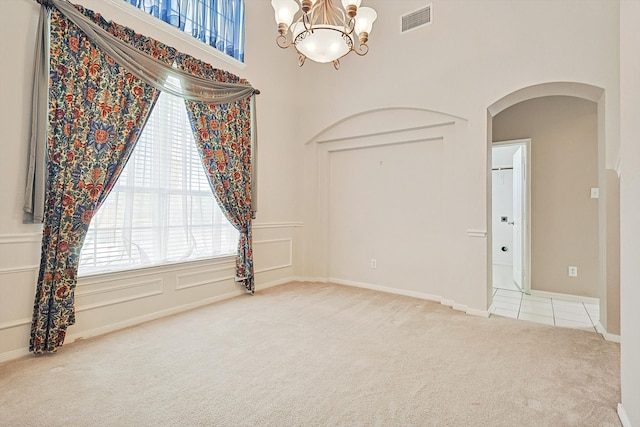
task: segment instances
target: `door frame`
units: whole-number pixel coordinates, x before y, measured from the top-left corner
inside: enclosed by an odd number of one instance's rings
[[[492,151],[494,147],[501,146],[520,146],[524,147],[526,155],[524,179],[525,177],[525,194],[523,198],[525,206],[525,226],[523,229],[523,246],[522,255],[523,277],[523,285],[522,289],[524,293],[531,294],[531,161],[531,138],[515,140],[495,141],[491,142],[491,149],[490,164],[492,164]],[[492,206],[492,190],[493,186],[492,177],[492,168],[490,167],[488,171],[488,179],[490,191],[488,191],[489,201],[489,206]],[[489,265],[491,269],[493,265],[493,249],[488,251]],[[492,218],[488,218],[489,224]],[[490,240],[493,242],[493,235]]]

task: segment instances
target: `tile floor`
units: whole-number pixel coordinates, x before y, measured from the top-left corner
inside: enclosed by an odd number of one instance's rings
[[[587,331],[596,332],[595,326],[599,320],[599,304],[593,304],[527,295],[519,291],[513,290],[494,288],[493,303],[489,313],[502,316],[545,324],[579,329]]]

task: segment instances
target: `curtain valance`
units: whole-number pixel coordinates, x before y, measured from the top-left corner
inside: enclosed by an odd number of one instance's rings
[[[161,91],[165,91],[188,100],[210,103],[226,103],[247,98],[257,91],[245,80],[240,79],[237,83],[230,83],[201,78],[172,67],[143,52],[112,35],[77,10],[75,6],[65,0],[48,0],[51,4],[63,13],[65,17],[79,27],[99,48],[116,62],[128,70],[146,83]],[[179,83],[174,83],[167,78],[171,76],[178,77]]]
[[[43,222],[44,191],[45,187],[44,156],[47,134],[47,114],[44,106],[48,97],[49,63],[48,34],[49,30],[49,9],[55,7],[71,22],[78,26],[97,47],[115,62],[149,85],[160,91],[166,91],[187,100],[212,104],[222,104],[248,98],[260,93],[244,79],[219,79],[203,78],[172,66],[173,62],[178,52],[169,46],[162,50],[153,47],[159,43],[154,41],[150,48],[143,48],[127,41],[133,41],[133,37],[125,37],[121,34],[112,34],[87,16],[76,6],[65,0],[37,0],[41,5],[34,69],[34,86],[32,110],[32,128],[27,180],[25,192],[24,210],[27,222]],[[127,27],[117,26],[119,31],[126,31]],[[218,69],[220,75],[231,74]],[[94,15],[100,19],[100,14]]]

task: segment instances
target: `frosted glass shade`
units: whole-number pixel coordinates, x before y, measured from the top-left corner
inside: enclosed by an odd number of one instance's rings
[[[355,27],[355,31],[358,35],[364,32],[370,33],[374,22],[377,18],[377,14],[374,9],[367,7],[363,7],[358,9],[358,13],[356,17]]]
[[[298,12],[299,8],[298,4],[293,0],[272,0],[271,4],[275,12],[275,19],[277,24],[285,24],[287,27],[291,25],[294,15]]]
[[[344,28],[339,26],[323,25],[316,26],[313,32],[305,30],[304,25],[299,23],[292,26],[292,30],[294,43],[297,50],[308,58],[316,62],[325,63],[331,62],[342,57],[348,53],[353,45],[353,41],[350,37],[343,34]]]

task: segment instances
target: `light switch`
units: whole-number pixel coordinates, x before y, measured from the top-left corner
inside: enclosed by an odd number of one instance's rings
[[[598,199],[599,197],[599,188],[591,188],[591,198],[594,199]]]

